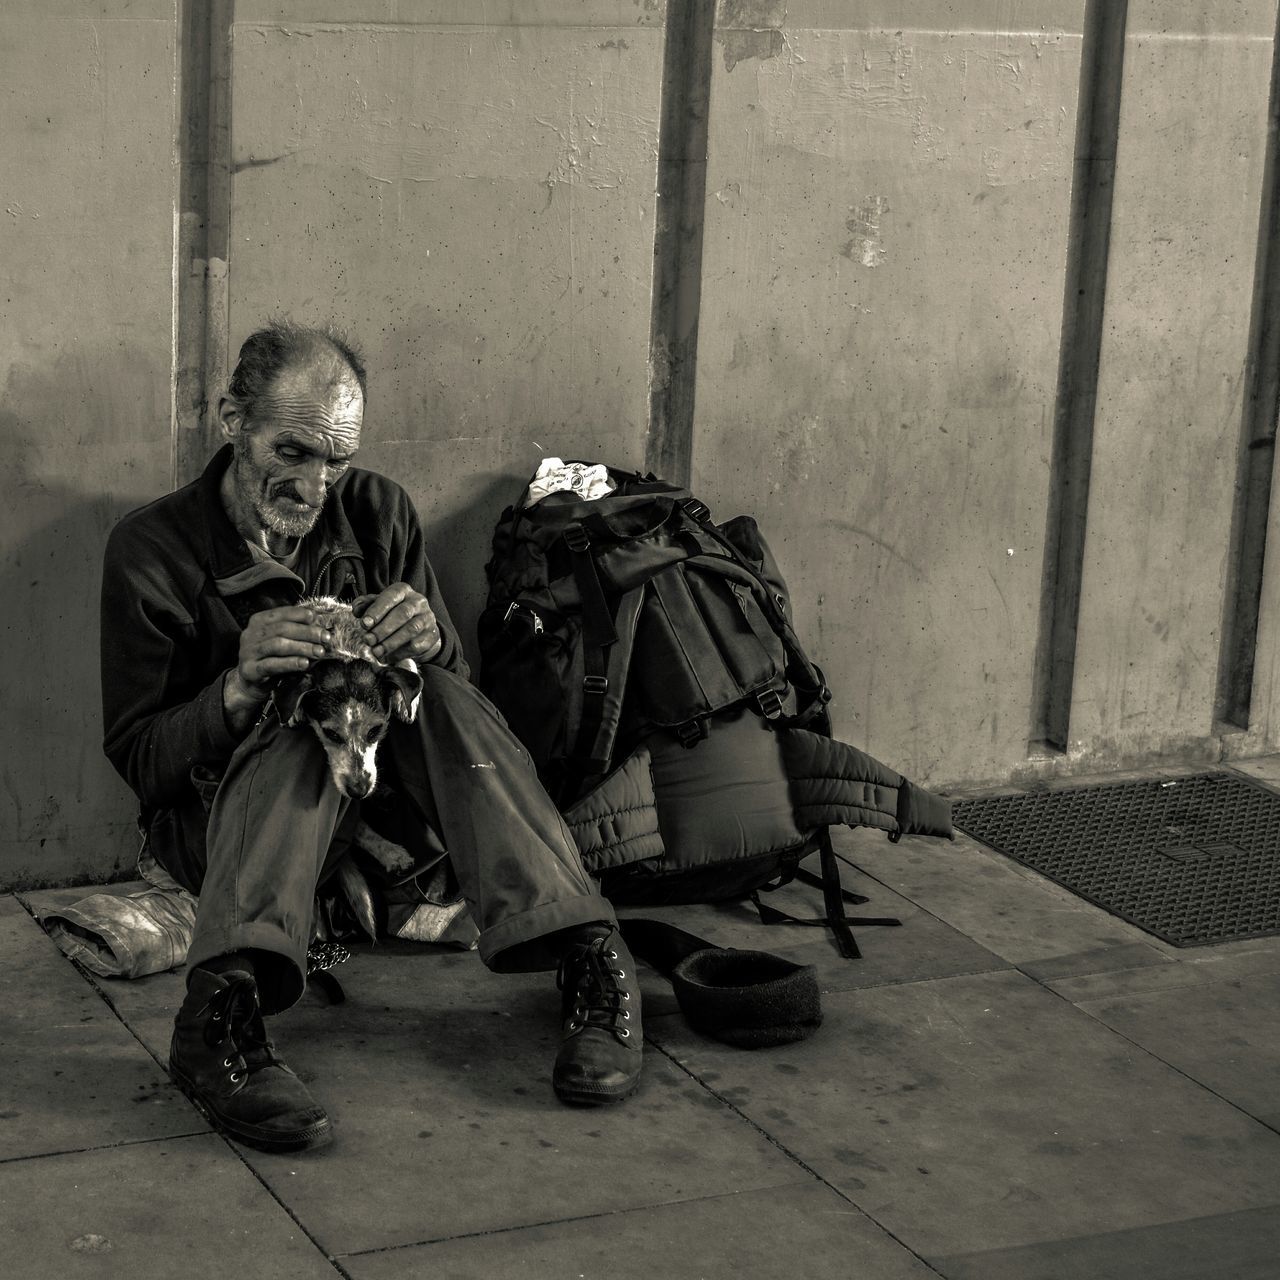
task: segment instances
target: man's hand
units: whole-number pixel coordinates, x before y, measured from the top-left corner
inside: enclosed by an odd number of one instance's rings
[[[316,620],[312,609],[304,604],[261,611],[253,615],[241,634],[238,662],[223,685],[223,709],[233,729],[244,731],[269,695],[271,681],[281,675],[304,670],[315,660],[324,655],[327,632]]]
[[[368,637],[376,657],[388,664],[407,658],[429,662],[442,648],[442,639],[437,620],[426,598],[405,583],[398,583],[388,587],[375,597],[358,601],[354,607],[368,630]]]

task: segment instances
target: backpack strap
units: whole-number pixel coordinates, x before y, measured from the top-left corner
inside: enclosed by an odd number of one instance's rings
[[[583,523],[575,522],[565,527],[562,537],[570,553],[572,571],[577,584],[582,607],[584,644],[590,648],[603,648],[614,643],[617,638],[613,622],[599,577],[594,557],[591,553],[591,537]]]
[[[609,766],[620,721],[628,667],[644,590],[641,586],[623,594],[618,603],[616,616],[609,614],[605,604],[611,640],[589,640],[585,616],[583,626],[583,669],[581,710],[576,738],[568,758],[579,785],[589,778],[606,772]]]
[[[828,827],[823,827],[815,838],[820,852],[821,878],[803,870],[797,870],[793,877],[823,890],[825,916],[812,918],[798,918],[762,903],[757,889],[751,896],[763,924],[790,924],[831,929],[842,957],[849,959],[862,958],[850,926],[901,926],[901,920],[896,918],[847,916],[844,911],[844,902],[859,904],[869,901],[866,897],[844,889],[841,883],[838,859],[832,846]],[[788,882],[789,878],[766,888],[766,892]]]

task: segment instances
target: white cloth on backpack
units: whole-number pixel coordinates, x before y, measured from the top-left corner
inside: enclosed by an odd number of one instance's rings
[[[558,457],[547,457],[542,460],[527,490],[525,506],[530,508],[552,493],[567,491],[584,500],[595,500],[613,492],[616,486],[609,476],[607,467],[600,464],[593,465],[579,462],[566,463]]]

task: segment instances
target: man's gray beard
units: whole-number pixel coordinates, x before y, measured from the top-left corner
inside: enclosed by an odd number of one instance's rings
[[[316,525],[322,510],[317,508],[296,512],[284,513],[273,506],[270,497],[265,497],[246,483],[245,474],[246,467],[242,455],[244,446],[239,444],[233,462],[233,481],[242,499],[246,499],[263,527],[271,532],[281,536],[295,539],[306,536]]]
[[[306,536],[315,526],[321,513],[319,508],[310,509],[304,512],[286,514],[271,506],[267,503],[254,502],[254,509],[265,527],[272,532],[290,538],[300,538]]]

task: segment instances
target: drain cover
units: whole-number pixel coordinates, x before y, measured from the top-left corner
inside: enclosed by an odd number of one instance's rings
[[[1217,772],[1170,780],[1149,780],[959,801],[953,807],[953,823],[967,834],[1055,880],[1079,896],[1179,947],[1280,933],[1280,795],[1234,774]]]

